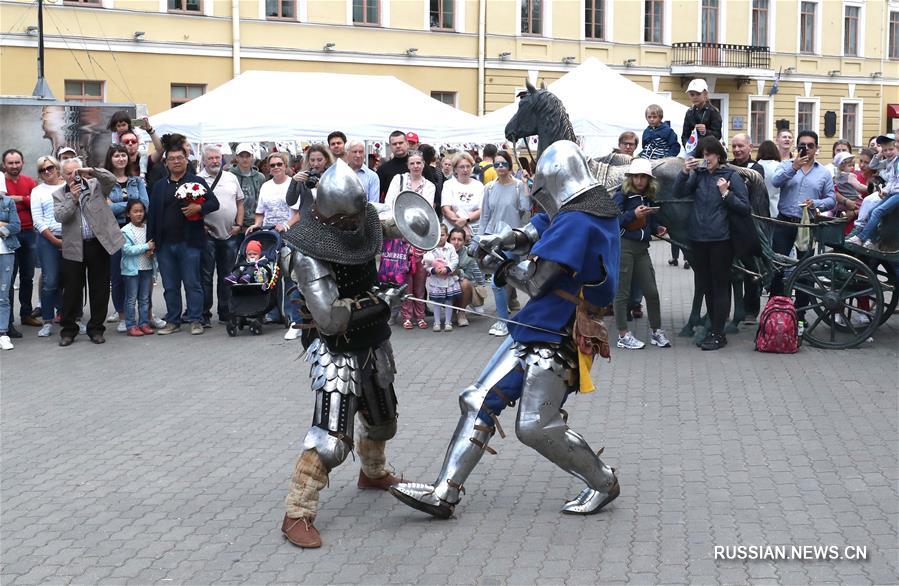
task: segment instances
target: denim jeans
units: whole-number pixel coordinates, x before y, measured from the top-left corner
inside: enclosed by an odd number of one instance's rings
[[[166,315],[164,319],[169,323],[179,325],[182,321],[182,283],[184,287],[187,304],[185,319],[190,323],[201,323],[203,306],[203,292],[200,280],[200,268],[203,249],[192,247],[183,242],[177,243],[163,243],[158,245],[156,253],[160,273],[162,277],[166,307]]]
[[[875,236],[882,217],[898,207],[899,207],[899,194],[892,194],[889,198],[878,205],[871,213],[865,226],[858,235],[860,239],[863,243],[871,239]]]
[[[124,309],[126,328],[148,325],[149,305],[153,282],[153,270],[139,270],[137,275],[129,276],[123,276],[123,280],[125,292]],[[137,311],[137,319],[135,322],[135,311]]]
[[[126,292],[123,277],[121,271],[122,251],[120,250],[110,256],[110,269],[111,297],[114,308],[116,312],[121,314],[124,310]]]
[[[33,309],[32,303],[33,281],[35,269],[36,247],[36,234],[34,230],[23,230],[16,235],[21,246],[14,252],[15,262],[12,272],[12,282],[15,282],[16,275],[19,274],[19,287],[20,317],[25,317],[30,315]],[[8,322],[12,326],[14,302],[14,291],[12,286],[8,293],[10,305],[10,314]]]
[[[41,267],[41,285],[40,296],[42,319],[48,324],[55,318],[55,312],[62,310],[59,292],[60,282],[61,249],[57,247],[45,238],[39,235],[37,242],[37,250]]]
[[[508,294],[505,287],[499,287],[491,280],[491,286],[495,301],[497,315],[501,318],[505,319],[509,319],[508,298]]]
[[[238,249],[242,239],[238,234],[222,241],[209,236],[203,255],[201,266],[201,276],[204,295],[203,314],[204,320],[208,322],[212,318],[213,292],[213,276],[215,273],[216,285],[217,313],[220,321],[227,321],[230,315],[229,304],[231,295],[230,288],[225,284],[224,279],[231,271],[235,263]]]
[[[13,272],[15,261],[15,253],[10,253],[6,254],[0,254],[0,333],[7,333],[7,326],[11,321],[11,301],[9,293],[13,290]]]

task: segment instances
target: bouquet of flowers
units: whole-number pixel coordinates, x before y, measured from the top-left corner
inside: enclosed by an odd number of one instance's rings
[[[184,207],[189,204],[194,203],[199,204],[203,204],[206,200],[205,196],[207,192],[207,188],[200,184],[195,182],[189,182],[183,184],[176,190],[175,195],[176,199],[181,200],[181,206]],[[202,220],[202,214],[197,213],[186,217],[187,221],[195,221]]]

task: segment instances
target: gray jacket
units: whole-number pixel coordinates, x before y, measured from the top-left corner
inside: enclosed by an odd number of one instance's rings
[[[103,168],[95,168],[87,181],[88,189],[81,191],[82,206],[76,201],[66,184],[53,193],[55,219],[62,225],[62,257],[69,260],[83,263],[82,209],[96,238],[110,255],[123,248],[124,239],[114,215],[106,200],[116,183],[115,175]]]

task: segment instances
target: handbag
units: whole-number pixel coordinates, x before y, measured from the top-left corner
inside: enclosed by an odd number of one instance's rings
[[[796,238],[794,244],[798,252],[805,252],[809,250],[811,238],[811,231],[808,225],[810,222],[810,216],[808,206],[803,206],[800,222],[801,226],[797,230]]]
[[[487,286],[483,285],[474,285],[472,293],[472,299],[471,303],[472,307],[482,307],[486,299],[489,294],[489,290]]]

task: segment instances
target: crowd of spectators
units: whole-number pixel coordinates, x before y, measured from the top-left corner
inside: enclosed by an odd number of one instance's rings
[[[197,158],[186,138],[176,134],[159,137],[146,120],[136,129],[124,112],[111,120],[112,143],[102,167],[86,168],[70,146],[32,162],[37,181],[24,171],[30,168],[17,148],[3,152],[0,182],[0,349],[13,349],[12,339],[23,336],[13,323],[38,328],[37,335],[48,338],[59,323],[59,346],[69,346],[83,333],[95,344],[105,343],[105,323],[116,324],[116,332],[131,336],[175,334],[185,325],[194,336],[211,327],[214,307],[219,323],[230,321],[229,298],[240,247],[247,235],[264,228],[283,233],[294,225],[312,202],[320,176],[340,158],[356,172],[370,202],[391,203],[401,191],[415,191],[434,207],[442,222],[439,247],[426,253],[401,240],[384,241],[379,279],[392,284],[405,284],[416,298],[429,298],[460,311],[407,300],[391,321],[405,329],[428,328],[444,333],[469,324],[470,313],[483,313],[484,300],[492,293],[498,318],[488,332],[494,336],[509,335],[504,320],[520,307],[514,289],[498,286],[480,270],[466,245],[473,237],[523,226],[535,210],[529,197],[534,161],[513,158],[510,145],[486,145],[482,151],[439,151],[412,132],[395,131],[388,136],[389,160],[383,161],[363,143],[335,130],[324,144],[309,145],[299,157],[277,150],[260,157],[257,146],[245,143],[232,147],[229,161],[218,146],[205,145]],[[694,80],[687,89],[691,103],[679,138],[671,128],[658,104],[647,107],[645,130],[622,133],[613,152],[633,156],[624,182],[613,195],[621,211],[621,284],[612,307],[620,349],[645,348],[629,322],[642,316],[642,300],[647,300],[649,343],[664,349],[671,346],[662,327],[660,296],[649,252],[651,238],[665,236],[668,228],[657,221],[655,195],[659,188],[650,160],[689,153],[673,187],[677,195],[694,199],[689,225],[691,258],[697,292],[704,297],[711,324],[701,348],[714,351],[725,345],[724,327],[731,307],[730,267],[735,255],[728,217],[749,214],[748,189],[733,167],[749,167],[762,175],[768,189],[770,213],[777,220],[770,245],[780,255],[796,254],[793,250],[803,210],[842,215],[853,221],[846,230],[851,241],[874,248],[878,223],[899,201],[894,195],[899,189],[895,136],[882,134],[857,152],[843,139],[832,144],[832,164],[819,163],[819,137],[809,130],[794,133],[783,123],[774,137],[755,147],[745,133],[730,137],[730,160],[722,138],[722,121],[702,80]],[[286,339],[299,338],[303,319],[288,275],[284,275],[275,307],[265,318],[266,322],[287,325]],[[762,291],[748,283],[743,296],[750,325],[758,316]],[[166,307],[153,309],[152,288],[161,284]],[[40,267],[38,309],[32,307],[36,266]],[[783,293],[783,278],[776,274],[770,294]],[[680,251],[673,243],[669,265],[679,266]],[[89,300],[89,318],[85,321],[83,291]]]

